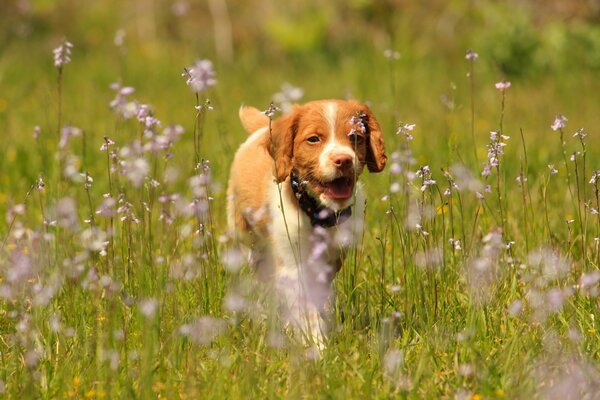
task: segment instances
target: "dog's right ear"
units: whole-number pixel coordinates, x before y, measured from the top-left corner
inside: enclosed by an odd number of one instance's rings
[[[277,183],[283,182],[290,176],[292,168],[293,148],[294,140],[297,133],[300,114],[299,110],[301,106],[295,106],[290,113],[280,117],[272,122],[271,129],[267,136],[266,145],[269,153],[274,160],[274,173]]]
[[[269,118],[262,112],[255,108],[250,106],[246,106],[242,105],[239,110],[239,116],[242,124],[245,129],[248,133],[252,133],[261,128],[268,126],[269,122]]]

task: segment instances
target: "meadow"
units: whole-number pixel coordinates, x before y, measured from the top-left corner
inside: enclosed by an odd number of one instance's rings
[[[284,5],[268,1],[146,1],[8,1],[0,6],[0,133],[0,316],[0,398],[168,398],[453,398],[457,399],[520,398],[561,399],[600,398],[600,375],[598,330],[600,283],[600,112],[600,16],[594,7],[556,0],[539,9],[539,2],[405,1],[290,1]],[[225,215],[227,172],[235,150],[246,136],[236,113],[242,103],[262,109],[323,98],[354,98],[368,103],[384,129],[388,163],[383,173],[362,175],[368,198],[362,234],[357,237],[335,281],[334,327],[320,356],[291,336],[227,231]]]

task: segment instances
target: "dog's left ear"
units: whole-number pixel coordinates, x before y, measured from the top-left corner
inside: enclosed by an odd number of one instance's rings
[[[368,107],[364,107],[363,111],[365,115],[364,117],[364,123],[368,130],[366,163],[369,171],[374,173],[381,172],[384,168],[387,160],[381,127],[371,111]]]

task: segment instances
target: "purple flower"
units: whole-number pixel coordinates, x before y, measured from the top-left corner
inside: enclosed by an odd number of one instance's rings
[[[196,61],[192,67],[184,68],[184,72],[182,76],[187,78],[186,84],[191,87],[194,92],[199,93],[203,92],[208,88],[216,85],[215,73],[213,69],[213,63],[209,60],[205,59]]]
[[[71,49],[73,48],[73,45],[65,39],[64,39],[61,45],[53,50],[54,58],[54,65],[60,70],[63,66],[71,61],[70,57],[71,53]]]
[[[365,134],[366,132],[366,127],[364,123],[364,118],[366,118],[366,116],[361,110],[360,112],[350,118],[349,123],[351,127],[351,129],[347,136],[349,136],[353,135],[357,133]]]
[[[503,149],[507,144],[502,141],[507,140],[511,137],[504,135],[500,134],[499,131],[490,131],[490,142],[487,146],[488,150],[488,160],[484,167],[482,174],[484,176],[489,176],[491,173],[491,169],[499,166],[500,162],[500,158],[504,153]]]
[[[301,87],[296,87],[286,82],[281,85],[280,92],[273,94],[273,101],[280,106],[284,113],[291,112],[292,104],[298,102],[304,95],[304,91]]]
[[[122,87],[120,83],[116,82],[111,84],[110,88],[116,92],[115,98],[111,101],[109,105],[112,111],[118,115],[125,119],[129,119],[136,115],[138,108],[137,102],[133,101],[131,102],[127,100],[127,96],[135,92],[135,88],[127,86]]]
[[[189,338],[193,342],[199,345],[205,345],[209,344],[222,333],[224,332],[227,326],[226,322],[224,320],[218,319],[208,316],[203,316],[189,324],[182,325],[179,329],[180,334]]]
[[[556,116],[554,121],[552,125],[551,124],[551,129],[554,131],[565,128],[566,126],[566,121],[568,121],[568,119],[563,115],[560,114]]]
[[[82,132],[83,131],[79,128],[68,125],[67,125],[61,129],[61,135],[60,139],[59,146],[61,149],[66,147],[68,144],[71,138],[75,136],[81,136]]]
[[[412,133],[416,125],[414,124],[406,124],[401,122],[398,127],[396,133],[397,135],[402,134],[405,136],[405,140],[408,141],[412,141],[413,139]]]
[[[503,91],[511,87],[511,82],[505,81],[500,81],[502,82],[497,82],[495,85],[496,89]]]

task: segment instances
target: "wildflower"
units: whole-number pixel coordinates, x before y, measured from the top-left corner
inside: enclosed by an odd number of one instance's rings
[[[428,165],[425,165],[425,166],[421,168],[415,173],[417,177],[421,177],[423,181],[420,189],[422,193],[423,192],[427,189],[428,186],[432,186],[436,184],[435,180],[431,179],[431,173],[430,169]]]
[[[192,67],[184,69],[183,77],[187,78],[186,84],[191,87],[194,92],[201,93],[210,87],[215,86],[217,82],[214,78],[215,74],[212,61],[205,59],[196,61]]]
[[[125,174],[127,177],[133,184],[136,188],[141,186],[142,183],[147,176],[150,170],[147,160],[143,158],[137,158],[128,162],[125,170]]]
[[[239,249],[235,248],[231,248],[223,251],[222,258],[222,263],[226,270],[233,273],[237,273],[241,267],[244,262],[244,258],[242,253]]]
[[[109,196],[105,198],[96,210],[96,214],[102,217],[106,218],[110,218],[114,216],[114,208],[116,204],[116,200],[109,195]]]
[[[500,164],[500,158],[504,153],[503,147],[507,145],[503,140],[507,140],[511,137],[502,134],[498,131],[490,131],[490,143],[486,146],[488,150],[487,161],[482,172],[482,176],[490,176],[492,168],[497,168]]]
[[[68,144],[71,138],[75,136],[81,136],[82,132],[83,131],[79,128],[68,125],[65,125],[61,130],[61,135],[59,143],[59,146],[61,149],[65,148]]]
[[[224,299],[224,305],[226,309],[234,313],[239,312],[243,312],[247,307],[247,303],[244,297],[238,293],[234,291],[229,291]]]
[[[84,189],[88,190],[92,187],[93,179],[89,174],[89,172],[85,172],[87,173],[81,173],[80,175],[83,180],[84,184]]]
[[[41,132],[41,130],[40,126],[36,125],[34,128],[34,131],[33,136],[34,140],[38,140],[40,136]]]
[[[402,365],[404,361],[404,352],[400,350],[391,348],[387,351],[384,356],[383,361],[383,367],[385,372],[390,376],[394,376]]]
[[[171,10],[174,15],[178,17],[182,17],[186,15],[188,13],[190,6],[188,2],[186,1],[181,0],[176,2],[172,5]]]
[[[507,310],[508,313],[512,316],[516,316],[520,314],[522,310],[523,305],[521,300],[514,300],[510,305]]]
[[[539,248],[529,253],[527,263],[534,275],[531,277],[539,288],[546,285],[546,283],[552,282],[565,276],[570,270],[570,263],[552,248]]]
[[[43,191],[45,188],[45,184],[42,177],[39,177],[37,183],[36,183],[38,191]]]
[[[163,135],[165,135],[168,139],[170,144],[171,143],[172,143],[179,140],[180,137],[185,133],[185,129],[180,125],[178,125],[170,124],[170,125],[166,127],[163,131]]]
[[[558,171],[554,166],[553,164],[548,164],[547,167],[549,168],[550,172],[550,174],[557,174],[558,172]]]
[[[579,284],[581,288],[588,288],[593,286],[600,282],[600,271],[596,270],[588,273],[585,273],[580,277]]]
[[[500,81],[502,82],[497,82],[495,85],[496,89],[503,91],[511,87],[511,82],[505,81]]]
[[[570,161],[576,162],[577,161],[577,157],[581,155],[582,154],[578,151],[574,151],[576,152],[573,152],[570,158]]]
[[[457,190],[466,189],[473,192],[480,191],[483,189],[482,184],[469,169],[465,166],[461,164],[455,164],[450,167],[450,172],[452,175],[446,173],[446,177],[450,180],[452,187]],[[454,182],[454,178],[452,176],[456,178],[456,182]]]
[[[281,85],[280,92],[275,93],[273,96],[273,101],[279,105],[284,113],[291,112],[292,104],[298,102],[304,95],[304,91],[301,87],[296,87],[286,82]]]
[[[123,51],[125,42],[126,32],[124,29],[120,28],[115,32],[115,36],[114,37],[113,42],[117,47],[122,49]]]
[[[142,300],[139,304],[139,309],[142,314],[143,315],[147,318],[150,319],[154,317],[158,308],[158,302],[156,299],[152,298]]]
[[[211,104],[210,99],[205,99],[205,100],[204,104],[202,104],[194,106],[195,109],[200,112],[206,110],[210,111],[214,110],[214,108]]]
[[[398,127],[396,131],[396,135],[402,134],[405,136],[405,140],[408,141],[412,141],[413,139],[412,133],[416,125],[414,124],[406,124],[401,122]]]
[[[106,232],[98,228],[94,227],[90,227],[81,233],[81,241],[85,248],[90,251],[93,252],[103,253],[108,245],[107,236]]]
[[[527,180],[529,179],[521,174],[518,176],[517,176],[515,180],[520,184],[524,184],[522,183],[529,181]]]
[[[442,253],[440,249],[436,248],[433,248],[427,251],[420,251],[416,253],[414,257],[415,263],[418,267],[433,269],[437,268],[442,265]],[[421,231],[421,233],[425,233],[425,231]]]
[[[595,185],[598,182],[600,182],[600,170],[597,170],[593,171],[589,182],[591,185]]]
[[[573,134],[573,137],[578,137],[582,140],[588,135],[585,133],[583,128],[581,128],[574,133],[576,134]]]
[[[365,134],[366,132],[366,127],[364,123],[364,118],[366,118],[366,115],[361,111],[360,111],[355,115],[354,115],[350,118],[349,123],[351,127],[351,129],[347,136],[351,136],[357,133]]]
[[[390,174],[395,175],[399,175],[402,171],[401,165],[397,162],[393,162],[390,167]]]
[[[459,239],[450,238],[449,241],[450,245],[456,250],[462,250],[461,243]]]
[[[470,61],[475,61],[478,59],[479,55],[471,49],[468,49],[465,55],[465,59],[469,60]]]
[[[123,87],[119,82],[110,84],[110,88],[116,92],[115,98],[109,103],[109,105],[112,111],[124,119],[128,119],[132,118],[136,114],[138,107],[137,103],[134,101],[128,101],[127,96],[135,92],[135,88],[127,86]]]
[[[396,60],[400,59],[401,55],[398,51],[395,51],[391,49],[386,49],[383,54],[384,54],[384,57],[389,60]]]
[[[111,146],[115,144],[116,143],[106,136],[104,136],[104,139],[105,143],[100,147],[100,151],[107,151],[109,148]]]
[[[6,214],[6,220],[9,225],[11,221],[18,215],[24,215],[25,211],[25,205],[23,204],[17,204],[9,208]]]
[[[273,101],[271,101],[267,110],[261,112],[264,114],[270,119],[272,120],[277,112],[281,111],[281,109],[275,105]]]
[[[568,121],[568,120],[565,116],[558,114],[555,118],[554,122],[552,123],[551,128],[554,132],[555,131],[562,129],[566,127],[566,121]]]
[[[56,209],[56,215],[58,226],[75,231],[78,229],[78,223],[77,206],[76,202],[73,198],[69,197],[64,197],[57,202]]]
[[[197,344],[202,345],[210,344],[214,339],[224,331],[226,327],[226,323],[225,321],[208,316],[204,316],[199,318],[191,324],[185,324],[179,328],[179,332]]]
[[[59,46],[53,50],[54,58],[54,65],[60,70],[62,70],[62,67],[70,62],[71,50],[74,46],[64,38],[63,41],[60,46]]]
[[[477,256],[471,260],[466,271],[467,275],[467,280],[471,294],[476,302],[480,303],[488,301],[491,297],[493,293],[494,286],[504,271],[499,266],[500,259],[505,246],[502,241],[502,233],[500,229],[489,232],[482,240],[482,246]]]
[[[120,219],[122,222],[127,221],[132,221],[137,224],[141,221],[135,215],[133,210],[134,208],[132,204],[124,200],[123,196],[120,196],[118,203],[120,205],[117,209],[116,212],[121,215]]]

